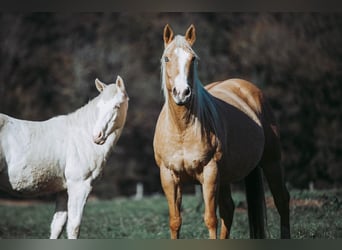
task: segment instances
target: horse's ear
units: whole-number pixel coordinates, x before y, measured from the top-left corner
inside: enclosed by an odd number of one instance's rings
[[[164,39],[164,43],[165,47],[173,40],[174,36],[174,34],[172,28],[168,25],[170,24],[166,24],[164,28],[163,39]]]
[[[125,91],[125,87],[123,79],[118,75],[116,80],[116,84],[119,90],[120,89],[121,91]]]
[[[187,30],[185,35],[185,39],[188,41],[191,46],[193,45],[196,39],[196,36],[195,27],[192,23],[189,28]]]
[[[96,87],[99,92],[102,92],[106,86],[106,84],[102,82],[97,78],[96,77],[95,83]]]
[[[120,90],[124,95],[127,99],[128,101],[129,99],[129,98],[125,89],[125,87],[123,79],[118,75],[116,80],[116,84],[119,91]]]

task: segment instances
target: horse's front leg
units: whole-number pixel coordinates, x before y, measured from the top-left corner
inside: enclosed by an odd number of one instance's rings
[[[209,231],[209,239],[217,239],[217,225],[216,206],[216,202],[218,175],[217,165],[215,161],[212,160],[203,168],[202,179],[203,196],[205,205],[205,209],[204,220],[207,227]]]
[[[182,198],[180,182],[180,178],[171,170],[161,165],[160,169],[160,173],[161,183],[168,202],[169,210],[169,222],[171,237],[171,239],[179,239],[179,233],[181,226],[182,220],[180,212]]]
[[[67,182],[68,190],[68,197],[69,195],[68,204],[68,213],[67,234],[69,239],[74,239],[78,238],[82,216],[85,204],[87,200],[88,196],[92,189],[91,184],[91,179],[85,180],[72,180]]]
[[[67,218],[67,202],[68,198],[66,190],[61,192],[57,194],[55,213],[51,224],[51,230],[50,239],[57,239],[60,235],[66,222]]]

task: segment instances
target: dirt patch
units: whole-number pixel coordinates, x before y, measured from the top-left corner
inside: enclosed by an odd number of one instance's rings
[[[323,206],[324,202],[323,200],[313,199],[291,199],[290,202],[290,207],[317,207],[319,208]],[[266,203],[267,207],[274,208],[275,208],[274,202],[273,198],[269,197],[266,199]]]
[[[9,206],[18,206],[22,207],[29,206],[36,204],[41,204],[45,203],[45,202],[37,200],[18,200],[4,199],[0,199],[0,205]]]

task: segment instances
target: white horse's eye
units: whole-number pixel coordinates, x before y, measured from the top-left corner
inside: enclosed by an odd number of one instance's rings
[[[166,55],[164,58],[165,62],[169,62],[170,61],[168,57]]]

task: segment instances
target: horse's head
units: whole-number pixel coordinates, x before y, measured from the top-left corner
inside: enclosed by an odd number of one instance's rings
[[[100,145],[104,144],[109,135],[115,130],[120,128],[124,125],[126,117],[129,99],[127,94],[125,90],[124,82],[120,76],[118,76],[115,84],[111,84],[107,85],[96,78],[95,83],[96,87],[100,93],[99,99],[97,103],[97,119],[95,125],[93,129],[93,139],[95,143]]]
[[[193,24],[186,30],[185,36],[178,35],[174,36],[172,28],[167,24],[164,29],[163,39],[165,47],[163,55],[161,59],[162,69],[162,79],[165,97],[172,96],[172,98],[177,105],[185,105],[190,101],[193,93],[193,72],[197,56],[191,47],[194,43],[196,39],[195,28]]]

